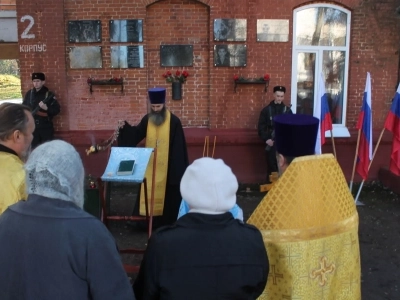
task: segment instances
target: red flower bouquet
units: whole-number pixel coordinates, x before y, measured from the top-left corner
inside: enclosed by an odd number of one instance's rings
[[[168,71],[162,75],[166,80],[168,82],[179,82],[183,83],[186,82],[187,78],[189,75],[190,74],[186,71],[185,70],[181,72],[182,71],[177,70],[174,75],[173,73],[172,75],[171,71]]]

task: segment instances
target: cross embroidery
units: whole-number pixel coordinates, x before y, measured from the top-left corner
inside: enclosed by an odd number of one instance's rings
[[[295,254],[297,255],[292,254],[292,248],[290,245],[288,248],[287,246],[287,251],[288,255],[279,255],[280,258],[288,259],[288,262],[289,266],[292,266],[292,263],[295,258],[298,258],[302,256],[299,254]]]
[[[275,265],[271,265],[271,269],[272,269],[269,274],[269,276],[271,276],[273,280],[273,284],[276,285],[277,285],[277,278],[283,278],[283,274],[276,273],[275,269]]]
[[[333,273],[335,269],[335,265],[333,263],[329,265],[327,263],[327,258],[324,256],[322,256],[320,262],[320,269],[314,270],[311,273],[311,278],[313,279],[318,278],[319,280],[319,284],[320,286],[324,286],[327,282],[327,279],[326,274],[329,273]]]
[[[352,291],[353,290],[353,286],[356,285],[357,285],[357,281],[353,279],[353,273],[351,272],[349,277],[349,281],[348,282],[344,282],[341,284],[348,285],[349,287],[349,291]]]

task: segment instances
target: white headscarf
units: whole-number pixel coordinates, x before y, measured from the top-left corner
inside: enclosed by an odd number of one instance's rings
[[[34,194],[50,198],[63,200],[72,202],[82,208],[84,200],[84,168],[80,157],[78,153],[72,145],[66,142],[59,140],[54,140],[43,144],[34,149],[29,158],[25,166],[26,174],[26,183],[29,194]]]

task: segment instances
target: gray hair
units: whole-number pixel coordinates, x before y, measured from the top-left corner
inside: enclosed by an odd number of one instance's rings
[[[26,175],[26,183],[29,194],[34,194],[50,198],[73,202],[79,207],[83,209],[84,195],[84,169],[81,158],[78,153],[72,145],[66,142],[59,140],[54,140],[43,144],[37,147],[31,154],[25,165]]]
[[[31,109],[27,106],[21,104],[9,103],[4,103],[0,105],[0,140],[5,141],[12,135],[14,131],[18,130],[25,133],[29,119],[26,112],[30,113]]]

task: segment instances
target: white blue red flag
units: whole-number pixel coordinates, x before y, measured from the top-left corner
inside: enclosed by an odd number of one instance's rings
[[[391,154],[390,167],[390,171],[396,175],[400,176],[400,82],[397,89],[397,90],[393,99],[392,105],[385,122],[385,128],[393,133],[392,149]]]
[[[357,124],[357,129],[362,131],[360,133],[360,138],[358,150],[356,170],[365,181],[368,176],[369,165],[372,159],[372,122],[371,89],[371,83],[370,72],[367,73],[366,85],[363,97],[363,101]]]
[[[315,154],[321,154],[321,146],[325,144],[325,132],[328,130],[332,130],[332,121],[328,103],[327,98],[325,87],[325,78],[321,72],[320,76],[318,92],[317,97],[317,101],[314,112],[314,116],[320,120],[319,125],[318,132],[315,149]]]

